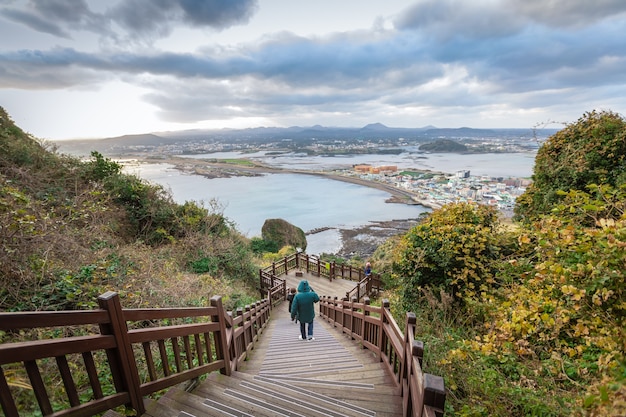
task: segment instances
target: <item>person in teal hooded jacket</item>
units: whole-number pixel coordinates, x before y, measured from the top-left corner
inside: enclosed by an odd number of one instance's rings
[[[319,297],[309,285],[308,280],[302,280],[298,286],[298,292],[292,302],[291,315],[292,321],[297,317],[300,322],[300,329],[301,335],[299,336],[300,340],[315,340],[313,336],[313,325],[315,314],[314,304],[319,302]]]

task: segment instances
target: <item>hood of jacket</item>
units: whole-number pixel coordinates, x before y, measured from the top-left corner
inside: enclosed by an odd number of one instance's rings
[[[311,289],[307,280],[302,280],[299,284],[297,290],[302,293],[311,291]]]

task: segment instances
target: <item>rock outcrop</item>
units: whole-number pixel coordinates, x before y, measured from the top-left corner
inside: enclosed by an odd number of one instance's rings
[[[305,233],[301,228],[297,227],[282,219],[266,219],[261,230],[263,240],[276,243],[279,248],[288,245],[302,249],[302,251],[306,251],[307,243]]]

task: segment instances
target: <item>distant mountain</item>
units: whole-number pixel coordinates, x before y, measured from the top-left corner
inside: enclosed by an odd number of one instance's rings
[[[89,155],[93,150],[107,155],[114,154],[118,151],[122,151],[129,146],[157,146],[167,144],[172,144],[179,141],[175,138],[167,138],[149,133],[147,134],[142,134],[126,135],[115,137],[99,139],[68,140],[56,142],[61,152],[72,155]]]
[[[369,124],[360,129],[363,130],[361,131],[368,130],[373,131],[373,130],[377,131],[390,129],[385,125],[380,123],[375,123],[373,124]]]
[[[373,123],[360,127],[330,127],[315,125],[306,127],[294,126],[285,128],[279,127],[260,127],[241,129],[189,130],[141,134],[91,140],[58,141],[59,150],[67,154],[86,155],[95,150],[107,155],[122,155],[126,151],[133,148],[137,150],[159,146],[175,144],[208,143],[237,144],[248,143],[252,145],[287,140],[302,146],[327,141],[372,141],[391,144],[401,139],[405,142],[420,144],[438,139],[469,140],[479,140],[483,138],[498,138],[530,141],[535,140],[535,132],[531,129],[476,129],[467,127],[455,128],[437,128],[431,125],[420,128],[401,128],[389,127],[381,123]],[[545,137],[557,132],[545,129],[540,132]]]

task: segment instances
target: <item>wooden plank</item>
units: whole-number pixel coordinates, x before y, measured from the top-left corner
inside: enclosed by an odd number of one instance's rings
[[[63,381],[64,386],[70,405],[73,407],[80,405],[80,402],[76,388],[67,360],[66,356],[60,356],[56,358],[57,365]]]
[[[108,349],[115,347],[115,340],[113,336],[97,335],[92,336],[84,336],[54,339],[50,339],[27,342],[8,343],[0,345],[0,365],[6,364],[54,357],[77,353]]]

